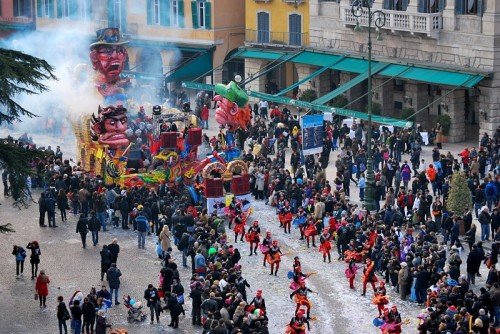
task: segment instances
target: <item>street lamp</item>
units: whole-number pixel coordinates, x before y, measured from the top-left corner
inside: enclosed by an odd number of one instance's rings
[[[375,26],[378,32],[377,40],[381,40],[380,30],[386,23],[386,14],[380,10],[372,11],[371,6],[372,0],[355,0],[351,7],[351,12],[354,17],[356,17],[356,24],[355,31],[360,31],[360,19],[362,18],[368,21],[368,109],[367,153],[366,180],[364,204],[366,210],[369,212],[376,209],[375,188],[375,181],[373,168],[372,149],[372,66],[372,39],[371,32],[372,26]]]

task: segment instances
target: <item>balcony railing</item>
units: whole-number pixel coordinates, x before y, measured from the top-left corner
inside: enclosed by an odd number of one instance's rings
[[[386,15],[386,25],[381,29],[385,29],[393,31],[404,31],[412,33],[423,33],[436,38],[442,27],[442,12],[434,13],[412,13],[404,11],[388,10],[382,10]],[[352,14],[350,6],[343,6],[341,9],[341,19],[344,24],[349,25],[356,25],[358,19]],[[362,15],[359,19],[360,26],[368,26],[368,9],[363,9]]]
[[[293,47],[301,47],[309,44],[308,33],[281,32],[274,32],[259,30],[251,30],[247,29],[246,34],[245,41],[250,44],[271,45],[283,45]]]
[[[16,16],[18,17],[2,17],[0,18],[0,22],[4,23],[13,24],[25,24],[27,25],[33,23],[33,19],[30,17],[20,16]]]

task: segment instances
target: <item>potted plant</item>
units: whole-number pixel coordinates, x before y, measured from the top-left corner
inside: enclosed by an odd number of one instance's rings
[[[315,90],[311,89],[307,89],[303,91],[300,97],[300,100],[303,101],[307,102],[311,102],[317,99],[317,94]]]
[[[442,114],[437,116],[435,122],[441,124],[443,130],[443,134],[448,136],[451,125],[451,117],[447,114]]]

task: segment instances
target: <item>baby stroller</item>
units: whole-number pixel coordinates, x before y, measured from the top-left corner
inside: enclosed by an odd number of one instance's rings
[[[128,309],[127,316],[127,320],[129,323],[138,322],[142,322],[146,320],[147,316],[142,310],[142,304],[140,301],[136,301],[129,296],[125,297],[124,298],[124,304],[127,309]]]

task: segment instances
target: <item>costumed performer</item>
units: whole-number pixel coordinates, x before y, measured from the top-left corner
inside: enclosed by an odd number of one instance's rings
[[[363,292],[361,296],[365,296],[366,294],[366,287],[369,282],[372,286],[374,292],[375,290],[375,283],[378,279],[374,272],[374,262],[372,262],[370,258],[366,258],[366,265],[363,271]]]
[[[312,290],[307,287],[306,286],[304,281],[300,283],[300,287],[289,295],[291,300],[293,298],[296,304],[296,312],[298,312],[302,305],[306,307],[307,316],[307,319],[310,319],[310,311],[312,304],[308,298],[307,296],[308,292],[314,293]]]
[[[250,252],[249,256],[252,256],[253,254],[257,255],[257,250],[259,246],[260,238],[260,230],[259,223],[258,221],[254,221],[251,226],[248,230],[246,234],[246,239],[250,244]]]
[[[267,260],[268,262],[271,266],[271,270],[270,275],[273,275],[273,271],[275,276],[277,276],[277,272],[278,272],[281,260],[281,255],[283,255],[282,251],[281,251],[277,240],[273,240],[267,256]]]
[[[269,253],[269,250],[272,245],[272,241],[271,233],[270,231],[266,231],[266,235],[262,242],[262,243],[259,248],[263,255],[263,266],[266,267],[267,257]]]
[[[286,330],[286,334],[305,334],[306,332],[306,326],[308,331],[309,329],[310,331],[310,324],[308,320],[304,315],[304,311],[300,309],[297,313],[296,311],[296,316],[292,317],[292,318]]]
[[[326,257],[328,257],[328,260],[330,264],[331,262],[331,255],[330,251],[332,247],[331,243],[332,235],[329,231],[329,227],[325,227],[320,237],[320,244],[319,251],[322,252],[323,256],[323,261],[326,262]]]

